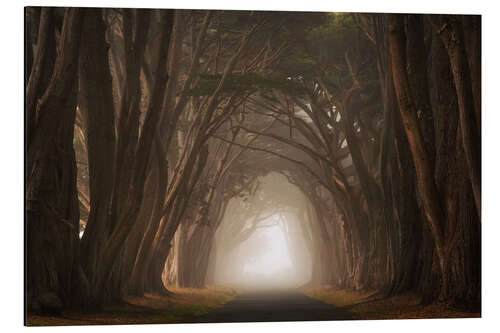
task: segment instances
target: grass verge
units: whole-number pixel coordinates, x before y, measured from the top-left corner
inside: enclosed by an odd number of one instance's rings
[[[58,326],[91,325],[150,324],[181,323],[195,322],[195,318],[223,305],[232,299],[237,294],[233,289],[218,287],[209,287],[202,289],[196,289],[169,287],[169,290],[176,294],[172,296],[159,296],[147,294],[143,297],[126,297],[122,303],[105,306],[102,310],[97,310],[81,312],[66,311],[59,317],[36,316],[27,314],[27,326]]]
[[[334,289],[330,286],[319,286],[321,287],[303,288],[301,291],[308,296],[335,306],[351,313],[354,319],[374,320],[381,319],[418,319],[441,318],[481,318],[480,312],[469,312],[452,307],[448,304],[440,303],[436,303],[428,305],[421,305],[419,296],[414,293],[408,293],[386,298],[378,298],[376,292],[358,292]]]

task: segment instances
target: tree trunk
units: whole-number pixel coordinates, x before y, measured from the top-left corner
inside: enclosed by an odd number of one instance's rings
[[[108,59],[108,45],[105,39],[106,29],[102,17],[102,9],[85,9],[84,22],[80,60],[80,82],[82,86],[80,90],[81,98],[86,101],[80,104],[80,110],[86,118],[86,132],[88,152],[90,211],[84,234],[81,242],[82,264],[91,283],[95,285],[98,260],[108,235],[110,220],[109,214],[113,182],[113,162],[115,142],[114,127],[114,108],[112,94],[112,85]]]
[[[34,55],[33,63],[30,70],[25,74],[29,75],[26,88],[26,123],[27,149],[31,146],[38,116],[36,110],[38,101],[46,90],[51,78],[56,57],[55,25],[52,8],[41,8],[40,23],[38,30],[38,35]],[[29,27],[33,24],[27,22]],[[33,46],[28,45],[29,49]]]
[[[73,7],[65,11],[63,26],[61,32],[59,52],[55,64],[54,71],[47,89],[37,104],[36,111],[38,117],[32,143],[27,152],[26,188],[27,278],[27,307],[43,314],[45,305],[43,300],[46,294],[51,294],[63,304],[57,306],[60,312],[63,306],[70,306],[78,302],[74,297],[79,288],[83,288],[84,277],[80,275],[78,254],[79,208],[76,185],[76,165],[73,144],[74,124],[76,105],[76,77],[82,20],[82,11]],[[75,284],[82,281],[81,285]]]
[[[437,18],[433,16],[428,16],[440,35],[444,45],[447,50],[454,79],[458,101],[462,142],[466,157],[478,215],[481,216],[481,139],[479,128],[476,119],[480,116],[480,111],[475,110],[475,101],[471,79],[471,74],[469,67],[463,34],[462,25],[457,16],[451,15],[441,15]]]
[[[157,66],[159,75],[155,81],[154,86],[152,99],[149,105],[134,158],[133,175],[128,191],[127,200],[123,203],[124,209],[120,215],[115,228],[107,241],[101,256],[101,260],[99,264],[98,279],[97,287],[95,288],[96,296],[101,295],[106,281],[109,276],[112,265],[120,251],[137,218],[143,198],[144,184],[146,177],[146,172],[160,115],[163,94],[166,88],[166,84],[168,80],[168,74],[166,68],[166,62],[168,58],[168,51],[170,38],[173,22],[173,11],[169,10],[165,17],[162,19],[160,53],[158,58],[161,65]]]
[[[417,116],[417,110],[410,91],[408,76],[406,72],[406,54],[405,50],[406,40],[402,15],[391,15],[389,18],[389,40],[395,89],[397,97],[402,120],[414,162],[417,178],[417,185],[427,219],[431,230],[439,261],[442,279],[443,284],[441,290],[446,292],[447,288],[446,284],[448,277],[447,267],[445,262],[447,254],[445,249],[443,225],[445,221],[445,215],[441,207],[442,203],[434,181],[432,165],[425,147],[425,143],[422,137]]]

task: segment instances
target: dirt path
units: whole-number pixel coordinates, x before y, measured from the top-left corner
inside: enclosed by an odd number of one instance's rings
[[[250,322],[273,321],[300,321],[323,320],[344,320],[351,319],[351,315],[347,312],[330,305],[309,297],[295,290],[263,290],[261,291],[246,292],[239,295],[222,307],[196,319],[195,322]]]

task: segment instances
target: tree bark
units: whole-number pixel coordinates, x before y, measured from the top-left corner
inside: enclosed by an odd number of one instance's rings
[[[26,126],[27,144],[28,150],[33,141],[33,137],[37,121],[37,114],[36,110],[37,104],[48,86],[54,68],[54,63],[56,56],[55,25],[53,15],[51,8],[42,8],[40,16],[37,41],[36,44],[33,63],[29,72],[29,77],[26,89]],[[32,25],[29,21],[27,25]],[[29,49],[33,46],[28,45]]]
[[[155,81],[151,103],[149,105],[147,113],[136,150],[133,168],[133,176],[130,185],[127,190],[128,195],[126,201],[122,203],[124,206],[124,210],[119,216],[116,226],[107,241],[101,256],[101,260],[99,264],[97,292],[96,296],[102,293],[103,288],[106,281],[109,276],[112,265],[123,246],[123,244],[136,220],[143,200],[144,182],[149,159],[153,144],[153,140],[156,134],[157,126],[160,116],[161,104],[168,79],[168,75],[166,67],[170,37],[173,23],[173,11],[170,9],[162,20],[161,37],[161,50],[158,58],[161,65],[157,66],[159,75]]]
[[[90,195],[90,213],[81,242],[82,264],[92,285],[96,284],[97,265],[110,228],[110,219],[109,215],[113,182],[113,162],[115,145],[114,122],[114,110],[110,69],[108,58],[108,45],[105,40],[106,28],[102,19],[103,9],[84,9],[84,23],[80,59],[81,93],[86,94],[80,97],[86,101],[80,104],[80,110],[86,119],[86,132],[88,152],[89,183]]]
[[[43,306],[40,301],[44,294],[50,293],[60,300],[64,306],[70,306],[78,301],[72,298],[83,285],[77,285],[79,274],[78,239],[79,208],[76,185],[76,166],[73,139],[76,102],[76,77],[82,20],[82,11],[73,7],[65,11],[63,26],[61,32],[59,52],[55,63],[54,70],[47,89],[37,104],[36,111],[38,116],[31,146],[27,149],[26,181],[27,187],[26,191],[27,275],[27,308],[43,312]]]
[[[439,33],[448,53],[453,74],[458,101],[462,142],[468,165],[469,174],[471,181],[478,215],[481,216],[481,139],[476,118],[480,117],[480,111],[476,110],[471,78],[463,34],[462,25],[457,16],[451,15],[440,15],[436,17],[433,15],[428,15],[429,19]]]
[[[391,15],[389,18],[389,40],[395,88],[401,115],[415,167],[417,178],[417,184],[420,198],[422,202],[427,220],[431,230],[439,261],[443,284],[441,290],[446,293],[447,287],[445,284],[448,278],[447,275],[446,258],[447,254],[445,249],[443,225],[445,221],[445,215],[441,207],[442,203],[434,180],[432,167],[419,126],[417,115],[417,110],[410,90],[408,76],[406,72],[406,58],[405,51],[406,39],[404,31],[404,17],[400,15]]]

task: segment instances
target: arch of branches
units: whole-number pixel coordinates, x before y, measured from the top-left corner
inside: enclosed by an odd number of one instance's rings
[[[168,283],[200,288],[214,279],[214,241],[226,215],[234,216],[234,222],[226,225],[236,245],[258,225],[259,216],[280,208],[279,201],[245,206],[245,202],[259,200],[259,180],[273,171],[298,188],[304,200],[286,206],[300,222],[290,235],[300,232],[308,245],[312,260],[311,284],[328,283],[342,289],[375,289],[387,296],[410,290],[420,293],[424,302],[440,299],[476,307],[480,299],[480,55],[480,26],[475,16],[255,12],[239,11],[49,8],[31,8],[27,11],[26,162],[27,308],[35,312],[44,295],[53,294],[66,306],[98,306],[126,295],[169,294]],[[241,206],[232,212],[235,201]]]

